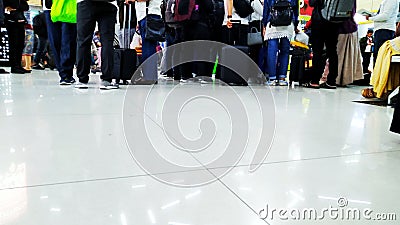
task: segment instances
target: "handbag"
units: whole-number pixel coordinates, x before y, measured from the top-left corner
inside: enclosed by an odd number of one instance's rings
[[[77,9],[77,1],[75,0],[56,0],[58,1],[53,1],[53,3],[51,9],[51,18],[52,22],[61,22],[72,23],[76,23]]]
[[[261,33],[262,32],[257,29],[259,28],[253,27],[250,30],[249,34],[248,32],[248,46],[261,45],[263,42],[263,38]]]
[[[146,3],[146,22],[145,35],[145,39],[150,41],[163,42],[165,41],[165,25],[163,19],[157,15],[151,16],[149,16],[153,14],[148,14],[149,2],[148,0]]]

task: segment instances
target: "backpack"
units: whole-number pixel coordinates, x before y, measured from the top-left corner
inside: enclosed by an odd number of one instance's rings
[[[165,8],[164,19],[165,17],[165,22],[169,27],[176,28],[181,27],[183,22],[185,22],[191,20],[197,20],[198,13],[195,12],[198,11],[196,4],[196,0],[166,0],[166,2],[164,2]]]
[[[225,8],[224,1],[222,0],[212,0],[213,4],[213,10],[209,17],[210,21],[210,26],[213,28],[221,27],[223,23],[225,14]]]
[[[254,11],[254,10],[251,5],[251,3],[247,0],[233,0],[233,6],[237,14],[242,18],[246,18],[251,15]]]
[[[324,6],[325,6],[321,11],[322,17],[327,20],[331,22],[338,23],[340,23],[349,19],[353,16],[352,14],[355,0],[324,0]]]
[[[288,0],[276,0],[276,2],[272,5],[270,13],[271,16],[270,21],[270,25],[275,27],[282,26],[288,26],[292,23],[293,17],[293,10],[291,4]]]

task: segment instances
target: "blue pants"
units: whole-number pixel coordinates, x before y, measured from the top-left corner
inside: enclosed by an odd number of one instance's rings
[[[48,33],[48,38],[53,55],[55,63],[61,79],[73,78],[73,70],[76,59],[76,48],[77,50],[76,39],[77,35],[76,24],[59,22],[53,23],[51,20],[50,11],[45,11],[46,21]]]
[[[274,80],[278,78],[286,78],[288,67],[289,61],[290,43],[289,39],[285,37],[286,38],[274,39],[268,40],[268,49],[267,68],[269,79]]]
[[[156,48],[158,43],[155,41],[146,40],[145,36],[146,34],[146,18],[139,21],[139,26],[140,32],[142,39],[142,62],[140,63],[146,62],[143,66],[143,75],[145,80],[156,80],[158,79],[157,66],[157,57],[153,56],[156,52]],[[150,17],[158,17],[160,16],[154,15],[147,15]]]

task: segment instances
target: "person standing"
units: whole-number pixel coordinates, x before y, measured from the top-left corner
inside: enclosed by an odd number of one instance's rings
[[[48,40],[48,36],[46,24],[46,19],[45,14],[41,12],[33,18],[33,28],[34,32],[38,37],[38,44],[36,52],[34,59],[34,64],[31,68],[39,70],[44,70],[45,68],[44,67],[40,65],[41,61],[45,58],[45,53],[46,47]]]
[[[135,2],[135,6],[137,22],[137,27],[140,33],[142,40],[142,54],[141,63],[142,63],[149,59],[143,66],[143,77],[138,83],[142,81],[145,83],[147,79],[151,82],[158,77],[157,64],[157,57],[150,57],[156,53],[156,48],[158,44],[157,41],[146,39],[146,30],[147,18],[151,17],[154,19],[161,19],[161,0],[147,0],[149,1],[141,0],[125,0],[125,3],[128,4]]]
[[[91,46],[96,25],[96,21],[98,24],[101,40],[100,39],[102,48],[101,53],[102,62],[101,69],[102,72],[100,89],[106,90],[115,89],[119,89],[118,84],[113,84],[112,81],[113,77],[114,51],[113,44],[115,31],[116,17],[118,9],[116,1],[101,0],[97,1],[87,0],[78,0],[77,17],[77,30],[78,36],[77,40],[78,44],[77,65],[77,75],[79,79],[79,83],[74,87],[79,88],[88,88],[87,84],[89,80],[89,76],[91,64]]]
[[[52,0],[44,0],[44,13],[46,18],[46,22],[48,34],[48,38],[54,61],[58,70],[60,78],[59,85],[70,85],[76,82],[73,77],[73,73],[74,65],[76,61],[76,23],[60,22],[52,22],[50,12]]]
[[[335,83],[341,86],[345,86],[354,82],[355,81],[363,79],[362,64],[361,53],[359,44],[358,31],[358,26],[354,19],[354,16],[356,12],[356,2],[354,2],[352,12],[352,16],[348,19],[340,24],[338,32],[339,33],[338,40],[337,48],[338,54],[338,75]]]
[[[309,3],[310,6],[314,7],[312,14],[311,21],[312,19],[311,28],[311,42],[313,49],[313,58],[312,63],[313,67],[311,79],[308,83],[303,84],[304,87],[315,88],[319,88],[336,89],[336,79],[338,75],[338,59],[337,48],[338,38],[339,34],[338,31],[340,24],[327,21],[322,16],[321,10],[324,8],[324,0],[310,0]],[[323,56],[324,48],[326,49],[326,55],[329,60],[329,74],[326,82],[319,84],[320,78],[324,71],[326,60]]]
[[[10,51],[10,55],[11,73],[22,74],[30,72],[22,68],[21,63],[25,40],[25,25],[27,21],[24,15],[24,11],[29,11],[29,6],[26,0],[14,1],[16,0],[4,0],[5,14],[5,23],[7,31],[9,38]]]
[[[272,13],[272,8],[276,1],[277,0],[265,0],[264,5],[263,21],[264,27],[264,40],[268,42],[267,59],[267,68],[269,81],[269,85],[278,86],[288,86],[286,79],[288,69],[290,48],[290,40],[292,39],[294,32],[299,33],[297,26],[299,22],[298,20],[299,12],[298,0],[289,0],[293,14],[292,21],[289,25],[278,26],[271,23]]]
[[[373,48],[374,44],[373,35],[374,31],[370,29],[370,30],[367,31],[367,35],[365,37],[361,38],[359,42],[360,44],[360,48],[363,60],[363,70],[364,76],[372,73],[368,69],[370,64]]]
[[[379,10],[377,14],[373,16],[366,15],[366,19],[374,22],[374,31],[375,29],[374,38],[374,50],[373,54],[374,58],[373,61],[375,67],[375,64],[379,50],[383,43],[394,38],[395,36],[396,27],[397,15],[399,11],[399,0],[383,0],[380,6]]]

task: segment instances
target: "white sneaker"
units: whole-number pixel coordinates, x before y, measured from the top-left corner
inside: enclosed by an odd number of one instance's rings
[[[75,86],[75,88],[82,89],[88,89],[88,85],[89,84],[85,83],[78,82]]]
[[[101,90],[107,90],[118,89],[119,87],[119,85],[118,84],[114,84],[108,81],[102,80],[100,87]]]

